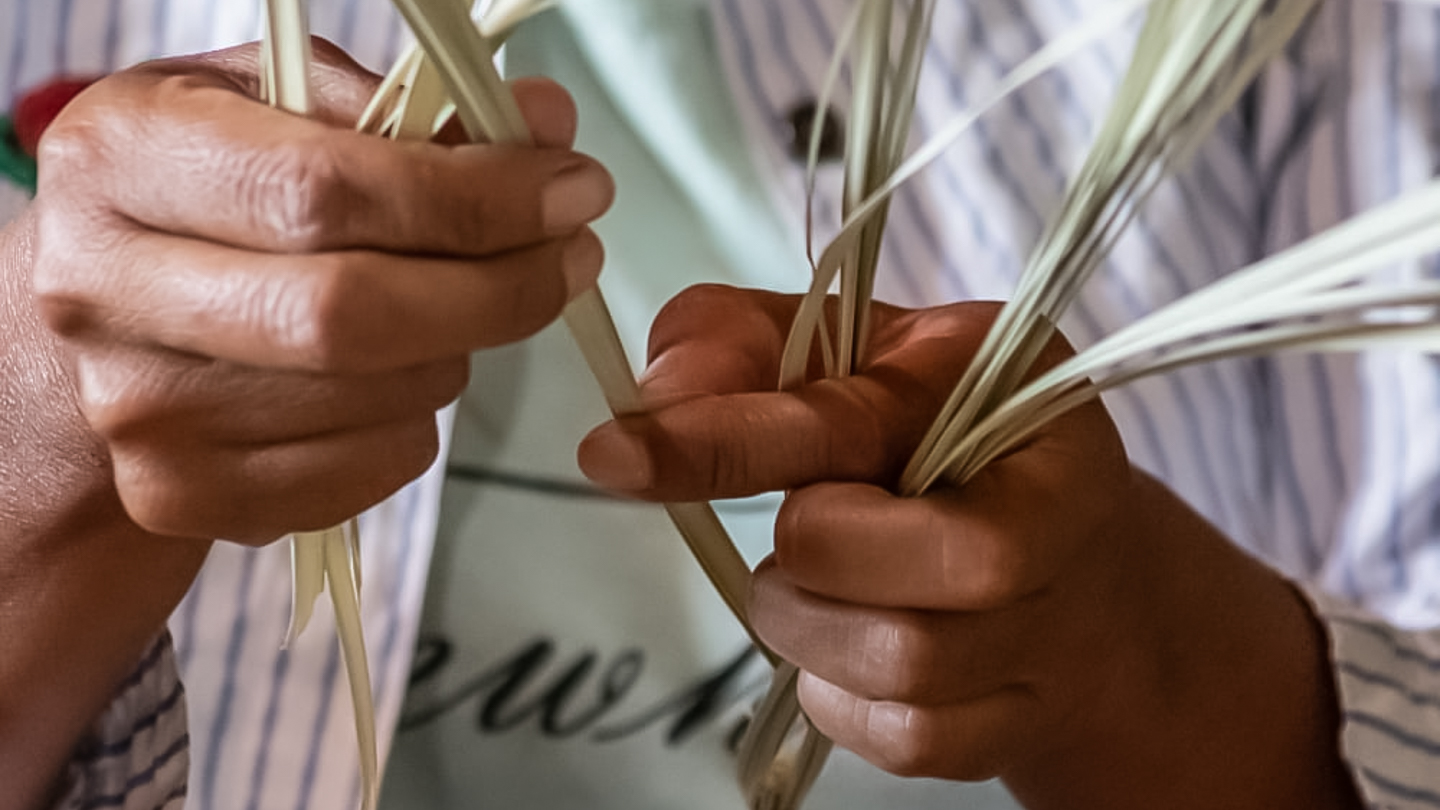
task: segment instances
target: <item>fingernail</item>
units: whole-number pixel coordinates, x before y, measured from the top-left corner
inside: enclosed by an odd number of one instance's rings
[[[613,196],[613,183],[608,173],[594,163],[587,162],[565,170],[552,179],[543,191],[542,206],[543,225],[549,235],[560,235],[571,231],[597,218],[608,208]]]
[[[653,487],[654,472],[649,456],[640,440],[612,423],[601,428],[585,439],[581,459],[581,467],[586,476],[603,488],[625,492],[639,492]]]
[[[561,265],[567,286],[568,298],[573,298],[580,293],[595,286],[603,265],[604,257],[603,245],[592,231],[585,230],[570,239],[564,246]]]

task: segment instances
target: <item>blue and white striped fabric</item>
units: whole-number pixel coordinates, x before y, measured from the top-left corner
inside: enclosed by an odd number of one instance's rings
[[[1348,603],[1327,596],[1312,594],[1312,598],[1329,625],[1343,720],[1342,746],[1357,781],[1372,806],[1382,808],[1431,808],[1440,806],[1440,789],[1435,768],[1440,752],[1436,729],[1440,729],[1440,634],[1407,633],[1385,624]]]
[[[98,720],[71,762],[66,778],[66,794],[57,806],[58,810],[95,810],[102,807],[117,810],[179,810],[184,805],[189,759],[189,746],[184,690],[178,676],[169,634],[163,634],[152,643],[133,673],[122,683],[108,713]]]
[[[1401,352],[1374,352],[1362,356],[1265,358],[1192,369],[1114,393],[1107,400],[1135,460],[1161,477],[1245,547],[1308,586],[1330,627],[1345,721],[1344,746],[1373,808],[1440,808],[1440,638],[1432,628],[1440,625],[1440,375],[1433,359]],[[1161,188],[1063,326],[1082,345],[1209,281],[1430,178],[1440,155],[1440,10],[1388,0],[1328,0],[1283,61],[1273,66],[1182,175]],[[172,624],[190,699],[191,806],[205,808],[352,807],[357,779],[342,680],[323,620],[296,651],[277,653],[288,604],[284,551],[254,554],[220,550]],[[905,305],[1005,295],[1093,132],[1126,60],[1129,34],[1120,34],[1022,91],[985,120],[897,201],[881,284],[882,297]],[[60,71],[98,71],[156,54],[225,45],[254,33],[256,4],[207,0],[0,0],[0,31],[11,31],[0,54],[0,98]],[[798,233],[801,183],[787,122],[793,108],[814,98],[846,0],[712,0],[714,27],[732,92],[772,200]],[[1066,28],[1100,0],[941,3],[921,97],[917,138],[933,131],[1043,42]],[[438,499],[434,474],[372,516],[367,524],[367,615],[384,728],[394,727],[414,633]],[[400,46],[394,16],[382,0],[313,0],[317,27],[372,65],[386,65]],[[147,788],[123,806],[164,806],[171,793]],[[1429,262],[1394,270],[1397,281],[1434,272]],[[156,707],[117,706],[120,727]],[[833,195],[817,209],[822,220],[833,220]]]

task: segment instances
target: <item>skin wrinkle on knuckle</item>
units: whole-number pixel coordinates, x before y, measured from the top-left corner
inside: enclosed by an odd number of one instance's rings
[[[230,169],[241,178],[238,185],[241,210],[253,227],[268,235],[278,250],[290,253],[309,253],[335,246],[335,230],[344,221],[346,206],[353,203],[357,192],[346,183],[341,158],[333,148],[310,139],[302,139],[247,154]]]
[[[151,437],[178,436],[200,420],[211,415],[216,378],[207,372],[214,366],[211,360],[180,355],[163,349],[158,351],[125,349],[106,353],[80,352],[76,360],[76,383],[83,411],[93,430],[113,442],[139,442]]]
[[[94,193],[94,179],[107,177],[107,166],[114,164],[116,153],[112,141],[130,145],[135,140],[133,123],[135,112],[117,100],[101,102],[89,101],[93,94],[86,94],[67,106],[46,129],[38,145],[37,163],[46,169],[39,174],[40,189],[49,196],[59,188],[68,188],[74,179],[86,178],[84,192]]]
[[[907,778],[933,776],[943,765],[943,759],[937,750],[937,735],[931,715],[916,707],[900,703],[863,703],[863,728],[868,741],[869,750],[877,752],[882,760],[880,766],[888,772]]]
[[[363,258],[351,253],[327,253],[305,258],[305,266],[300,272],[277,275],[273,283],[261,283],[249,301],[247,320],[272,337],[277,347],[304,367],[316,371],[342,372],[362,369],[373,346],[367,346],[366,336],[388,334],[380,308],[374,305],[375,292],[367,281],[368,270]]]
[[[207,534],[198,527],[206,522],[201,507],[207,503],[213,479],[191,472],[183,473],[165,464],[165,455],[149,445],[135,446],[128,442],[112,443],[111,453],[116,491],[127,513],[135,523],[148,531],[167,535],[200,537]]]
[[[975,490],[945,492],[927,513],[924,531],[934,538],[937,585],[943,593],[952,595],[955,607],[971,610],[993,610],[1010,605],[1026,597],[1035,586],[1036,568],[1042,561],[1033,558],[1031,549],[1054,538],[1021,536],[1013,525],[996,525],[985,517],[987,513],[975,511]],[[981,487],[989,482],[978,479],[969,486]]]
[[[1024,566],[1017,558],[1020,553],[1013,542],[993,532],[978,531],[968,541],[968,554],[964,554],[963,572],[961,565],[952,564],[949,569],[955,572],[957,589],[972,609],[989,610],[998,609],[1014,602],[1022,596],[1024,578],[1021,572]],[[953,545],[955,541],[947,537],[944,545]]]
[[[974,545],[970,533],[958,528],[936,508],[924,510],[921,523],[915,530],[926,542],[933,554],[933,564],[926,569],[935,579],[935,586],[942,598],[949,597],[959,601],[970,601],[976,567],[973,553],[964,553]]]
[[[92,281],[97,271],[109,264],[107,254],[95,255],[94,248],[109,241],[103,235],[109,230],[104,222],[92,222],[81,204],[48,199],[37,205],[36,245],[28,283],[39,310],[52,330],[63,335],[77,334],[96,321],[97,317],[90,302]],[[123,249],[123,245],[113,245],[117,249]]]
[[[76,381],[79,404],[87,422],[97,434],[112,442],[136,438],[144,430],[144,426],[154,421],[154,410],[141,393],[144,389],[137,376],[124,371],[118,373],[103,359],[91,359],[83,355],[76,361],[77,377]]]
[[[466,242],[481,243],[488,232],[489,212],[485,211],[482,204],[437,208],[415,203],[434,191],[456,183],[457,179],[476,174],[462,162],[447,154],[438,159],[413,159],[405,161],[405,172],[395,179],[396,192],[395,199],[404,200],[407,204],[396,206],[392,214],[402,221],[401,231],[414,232],[422,229],[421,220],[439,215],[446,216],[447,226],[458,209],[466,210],[466,214],[454,221],[454,226],[440,229],[447,235],[453,233]],[[420,146],[402,143],[395,146],[407,157]],[[471,182],[480,183],[479,178],[474,178]]]
[[[919,701],[932,692],[936,659],[933,640],[924,619],[903,614],[898,616],[886,617],[867,626],[854,649],[864,650],[861,665],[871,684],[872,698],[895,701]]]

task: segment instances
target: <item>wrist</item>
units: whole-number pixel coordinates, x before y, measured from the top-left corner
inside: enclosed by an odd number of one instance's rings
[[[1222,807],[1232,810],[1351,810],[1361,806],[1339,752],[1337,703],[1322,629],[1301,595],[1290,583],[1245,553],[1160,484],[1141,473],[1125,531],[1134,532],[1125,574],[1140,594],[1128,634],[1132,649],[1101,664],[1107,676],[1094,704],[1084,708],[1067,745],[1027,770],[1044,777],[1010,779],[1015,794],[1032,810],[1051,808],[1120,810],[1161,807],[1176,810]]]
[[[32,307],[28,271],[34,235],[33,214],[28,213],[0,234],[0,404],[0,527],[0,755],[0,781],[21,808],[42,801],[55,784],[74,744],[104,709],[114,691],[181,598],[206,554],[208,544],[149,535],[129,520],[114,490],[107,453],[80,414],[60,344],[44,329]]]

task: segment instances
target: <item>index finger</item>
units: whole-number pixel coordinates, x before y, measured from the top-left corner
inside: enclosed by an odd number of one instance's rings
[[[657,360],[646,374],[643,392],[653,411],[604,424],[587,436],[580,449],[581,468],[601,485],[654,501],[690,501],[744,496],[829,480],[893,484],[993,319],[993,306],[969,304],[912,312],[878,306],[871,357],[862,372],[843,379],[824,379],[784,393],[775,391],[781,345],[797,298],[733,290],[718,296],[722,306],[709,311],[684,308],[656,322]]]
[[[604,211],[614,194],[610,178],[594,160],[566,149],[476,145],[448,146],[425,142],[396,143],[268,108],[247,95],[246,79],[238,78],[227,62],[189,59],[153,63],[112,76],[78,98],[53,124],[41,146],[40,195],[113,211],[150,228],[256,250],[291,253],[352,249],[479,256],[534,244],[572,232]],[[356,73],[350,81],[368,87],[368,80]]]

